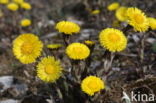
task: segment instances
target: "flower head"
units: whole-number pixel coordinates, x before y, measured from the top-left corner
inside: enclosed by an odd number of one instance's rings
[[[90,46],[95,44],[95,42],[90,40],[87,40],[83,42],[85,43],[85,44]]]
[[[27,64],[35,62],[37,57],[38,57],[42,54],[41,53],[43,46],[42,42],[40,41],[38,37],[33,34],[23,34],[19,36],[13,41],[13,52],[17,59],[19,59],[23,64]]]
[[[105,88],[105,86],[104,81],[103,81],[99,78],[95,76],[90,76],[86,77],[82,82],[81,85],[82,92],[83,91],[89,95],[91,96],[95,94],[94,93],[98,92],[103,89]]]
[[[20,24],[22,27],[26,27],[31,25],[31,20],[27,19],[22,19],[24,20],[21,20]]]
[[[63,46],[62,44],[49,44],[48,43],[47,48],[52,49],[57,49]]]
[[[110,11],[112,11],[118,9],[120,5],[118,2],[115,2],[111,4],[106,8]]]
[[[148,18],[150,28],[153,30],[156,30],[156,19],[151,17]]]
[[[99,36],[99,38],[101,45],[107,49],[112,52],[121,51],[125,49],[127,45],[127,39],[123,33],[123,32],[117,29],[112,28],[108,28],[103,30],[102,30]]]
[[[8,4],[9,2],[9,0],[0,0],[0,4]]]
[[[7,6],[8,9],[12,11],[17,11],[19,7],[18,4],[14,3],[9,3]]]
[[[20,4],[21,8],[22,8],[26,10],[29,10],[33,7],[30,6],[32,5],[26,2],[23,2]]]
[[[96,15],[100,13],[100,10],[94,10],[90,13],[93,15]]]
[[[62,68],[59,61],[54,59],[54,57],[49,56],[44,58],[38,63],[37,68],[37,76],[42,80],[46,82],[55,82],[58,78],[59,80],[60,75],[61,77],[62,72]]]
[[[60,32],[68,35],[72,35],[74,33],[78,33],[80,30],[80,28],[78,24],[68,21],[62,21],[58,22],[55,28]]]
[[[70,58],[76,60],[80,60],[85,59],[89,56],[90,52],[89,48],[84,44],[80,43],[73,43],[69,45],[66,49],[66,53],[69,57]]]
[[[121,7],[117,9],[115,14],[117,19],[120,21],[126,21],[127,19],[126,13],[127,7]]]
[[[149,24],[148,20],[146,16],[140,9],[131,7],[132,8],[128,8],[126,13],[129,25],[133,26],[135,30],[140,32],[144,32],[148,30]]]

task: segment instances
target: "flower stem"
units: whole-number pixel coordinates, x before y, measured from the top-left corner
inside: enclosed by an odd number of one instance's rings
[[[68,46],[69,44],[69,36],[65,34],[62,34],[62,36],[65,46]]]

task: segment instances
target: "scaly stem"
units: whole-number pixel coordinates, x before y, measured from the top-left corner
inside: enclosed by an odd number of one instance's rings
[[[141,66],[140,64],[141,69],[140,70],[142,76],[144,76],[144,67],[143,69],[144,56],[145,42],[145,40],[148,35],[148,34],[145,35],[144,33],[141,38],[141,44],[140,57],[140,62]]]
[[[94,44],[93,46],[88,47],[90,48],[90,55],[85,61],[85,67],[83,71],[81,76],[81,80],[82,80],[86,77],[84,76],[90,75],[86,73],[90,72],[88,70],[90,66],[92,61],[91,56],[93,52],[94,48]]]
[[[66,47],[69,45],[69,36],[66,34],[62,34],[62,36],[64,43]]]
[[[72,66],[71,70],[71,74],[73,77],[75,82],[78,82],[80,80],[79,76],[80,66],[79,65],[80,61],[78,60],[71,60],[71,64]]]
[[[141,61],[139,62],[143,63],[144,57],[144,51],[145,43],[144,45],[145,40],[145,36],[144,33],[141,39],[141,49],[140,53],[141,51],[140,56]]]
[[[109,56],[109,57],[104,60],[104,65],[103,69],[99,71],[99,75],[101,75],[106,74],[104,75],[109,74],[110,70],[111,72],[111,68],[115,55],[115,54],[108,51],[106,54],[108,54],[106,56],[110,55]]]

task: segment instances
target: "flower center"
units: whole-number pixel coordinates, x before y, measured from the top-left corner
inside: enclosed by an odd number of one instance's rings
[[[110,33],[109,36],[109,40],[112,42],[116,42],[120,40],[120,37],[118,35],[114,33]]]
[[[136,14],[135,13],[134,18],[135,22],[139,24],[143,23],[144,21],[144,19],[142,15]]]
[[[81,54],[82,52],[82,50],[78,48],[74,47],[73,50],[76,54]]]
[[[45,68],[45,72],[48,74],[54,74],[54,67],[51,65],[47,65]]]
[[[97,86],[96,82],[92,81],[91,80],[88,84],[88,87],[91,89],[95,90],[97,87]]]
[[[33,50],[32,44],[30,43],[23,43],[23,45],[21,47],[21,52],[24,54],[31,54]]]

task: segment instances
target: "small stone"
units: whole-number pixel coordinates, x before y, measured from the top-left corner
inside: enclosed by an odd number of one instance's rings
[[[0,103],[19,103],[19,101],[17,100],[10,99],[6,100],[0,101]]]
[[[1,77],[0,78],[0,83],[3,87],[2,86],[2,90],[0,90],[0,92],[2,92],[7,89],[10,88],[13,82],[13,76],[3,76]]]

